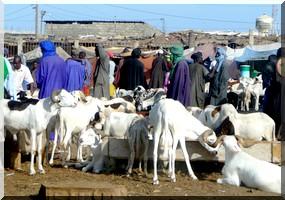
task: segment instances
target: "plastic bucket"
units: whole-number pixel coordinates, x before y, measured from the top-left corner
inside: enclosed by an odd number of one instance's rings
[[[250,70],[251,66],[249,65],[241,65],[240,67],[241,77],[248,77],[249,79],[250,75]]]

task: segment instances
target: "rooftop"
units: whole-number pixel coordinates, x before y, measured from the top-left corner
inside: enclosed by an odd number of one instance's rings
[[[141,21],[129,21],[125,20],[127,21],[117,20],[45,20],[44,22],[48,24],[85,24],[102,23],[134,23],[145,24],[145,22]]]

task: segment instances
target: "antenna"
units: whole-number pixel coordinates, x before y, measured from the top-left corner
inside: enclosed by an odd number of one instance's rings
[[[160,18],[160,19],[162,22],[162,31],[164,35],[166,33],[165,26],[165,18]]]
[[[276,20],[278,12],[278,9],[277,4],[273,4],[272,7],[272,16],[273,20],[271,34],[274,35],[276,34],[276,27],[277,29],[276,24],[277,23]]]
[[[38,4],[34,4],[36,5],[32,8],[35,9],[35,35],[37,39],[38,37],[38,30],[39,32],[38,27],[39,13],[39,5]]]

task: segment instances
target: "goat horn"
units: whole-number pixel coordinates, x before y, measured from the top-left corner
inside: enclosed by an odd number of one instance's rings
[[[80,98],[83,102],[87,102],[87,100],[85,94],[81,91],[79,91]]]
[[[56,90],[54,91],[53,91],[51,96],[52,102],[57,103],[61,101],[57,98],[59,94],[61,91],[62,90]]]
[[[214,148],[215,148],[220,144],[221,144],[223,139],[225,136],[226,135],[222,135],[218,137],[214,144],[210,144],[207,140],[207,136],[210,135],[208,131],[208,134],[207,132],[203,133],[206,135],[203,135],[203,139],[205,142],[206,143],[210,146]]]
[[[242,147],[247,148],[252,146],[256,144],[257,142],[258,144],[258,141],[241,138],[243,137],[236,135],[235,136],[239,144],[241,144]]]
[[[216,114],[221,111],[221,106],[219,106],[215,108],[214,109],[211,114],[212,117],[215,117]]]

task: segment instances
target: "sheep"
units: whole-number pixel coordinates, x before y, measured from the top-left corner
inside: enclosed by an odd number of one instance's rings
[[[194,107],[188,106],[186,109],[196,118],[198,119],[200,115],[203,110],[202,108],[198,107]]]
[[[271,192],[281,194],[281,167],[277,165],[258,159],[242,151],[239,144],[245,146],[243,147],[248,147],[255,143],[246,144],[241,137],[236,136],[220,136],[217,140],[213,147],[223,145],[225,150],[225,164],[222,170],[223,178],[217,179],[217,183],[222,184],[228,184],[232,185],[239,186],[243,184],[248,187],[256,188],[267,192]]]
[[[254,108],[256,112],[257,111],[259,110],[259,100],[260,96],[264,96],[265,92],[265,89],[263,89],[262,82],[262,76],[260,75],[253,79],[251,78],[240,78],[240,82],[244,85],[244,93],[245,93],[243,101],[243,105],[241,109],[244,111],[249,111],[249,105],[251,97],[252,95],[255,99],[255,104]]]
[[[259,100],[260,96],[264,96],[265,90],[265,88],[263,91],[263,86],[262,82],[263,83],[261,75],[259,75],[259,76],[255,78],[255,80],[254,84],[248,86],[249,88],[249,90],[251,94],[255,99],[255,111],[258,111],[259,109]]]
[[[80,101],[75,108],[64,108],[59,111],[58,116],[59,119],[56,125],[55,138],[54,144],[51,156],[49,163],[51,166],[53,163],[53,159],[57,141],[57,136],[60,129],[62,138],[61,143],[66,148],[68,143],[71,139],[71,135],[75,133],[79,133],[86,128],[90,121],[94,118],[95,114],[100,111],[101,122],[95,125],[97,129],[101,129],[102,124],[104,124],[105,118],[111,114],[109,113],[122,111],[127,112],[135,112],[135,108],[133,104],[121,98],[117,98],[110,100],[100,100],[95,98],[83,96],[82,92],[75,92],[72,94],[78,97],[78,99],[85,99],[85,103]],[[77,160],[82,161],[82,156],[79,151],[77,154]],[[70,149],[66,158],[66,161],[70,160]],[[77,117],[80,116],[80,119]],[[77,150],[80,151],[80,149]]]
[[[128,133],[128,141],[130,150],[130,154],[128,160],[127,173],[128,177],[132,172],[132,168],[136,154],[139,160],[139,172],[142,172],[141,166],[141,162],[143,158],[144,160],[144,172],[147,177],[147,172],[148,150],[149,142],[148,131],[149,133],[148,126],[148,122],[144,117],[140,116],[134,118],[129,128]]]
[[[244,101],[245,88],[243,83],[235,81],[232,85],[231,83],[228,88],[228,95],[227,93],[228,103],[229,103],[233,104],[237,110],[238,109],[240,104],[242,108],[242,106]]]
[[[197,179],[192,169],[189,160],[189,156],[186,147],[185,140],[199,141],[203,147],[204,147],[210,152],[216,152],[216,149],[212,148],[206,144],[205,140],[211,143],[214,143],[216,139],[215,133],[210,129],[202,124],[199,120],[192,116],[185,108],[181,103],[172,99],[163,99],[154,104],[149,114],[150,125],[153,126],[153,140],[154,144],[153,155],[154,172],[153,179],[153,184],[159,184],[157,173],[157,155],[159,140],[160,136],[166,134],[166,137],[172,136],[171,145],[172,143],[171,153],[169,153],[169,171],[171,171],[170,177],[172,182],[176,182],[175,171],[175,155],[178,142],[180,142],[180,145],[183,152],[189,174],[194,180]]]
[[[92,168],[94,173],[98,173],[102,171],[103,170],[104,160],[104,156],[102,151],[103,147],[103,142],[101,138],[101,135],[97,134],[96,133],[93,128],[87,128],[81,132],[81,134],[79,138],[79,146],[90,146],[92,153],[92,160],[80,164],[80,167],[84,167],[82,169],[83,172],[87,172],[88,171]]]
[[[270,141],[275,141],[275,124],[274,120],[264,113],[259,112],[246,114],[241,114],[237,112],[233,105],[229,104],[224,104],[220,106],[208,106],[200,113],[199,119],[204,125],[214,130],[215,130],[219,127],[226,117],[229,117],[235,128],[236,134],[247,139],[250,139],[259,141],[263,139]]]
[[[128,134],[128,130],[132,122],[135,118],[139,116],[138,114],[134,113],[113,112],[112,112],[106,119],[106,120],[104,123],[104,130],[102,136],[110,136],[123,138],[127,138]]]
[[[134,95],[134,91],[130,90],[121,89],[117,88],[116,91],[116,97],[131,96],[133,97]]]
[[[36,174],[34,167],[34,159],[36,147],[36,144],[38,148],[38,152],[42,152],[42,134],[46,129],[49,122],[52,117],[56,115],[60,107],[76,106],[77,101],[71,94],[64,90],[59,90],[53,92],[51,97],[42,99],[38,101],[38,103],[34,105],[30,105],[25,109],[23,111],[11,110],[7,107],[8,101],[6,100],[1,100],[3,110],[4,118],[4,127],[10,131],[11,133],[15,134],[19,131],[23,130],[29,132],[30,136],[31,144],[31,161],[30,165],[29,174],[32,175]],[[42,158],[41,153],[39,153],[38,164],[38,169],[41,174],[46,173],[42,165]]]
[[[118,112],[135,113],[136,111],[136,109],[133,103],[129,102],[122,98],[115,98],[110,100],[104,101],[102,101],[105,107],[104,111],[107,116],[110,112]]]
[[[55,135],[51,157],[49,161],[49,165],[53,165],[53,160],[57,142],[58,135],[59,135],[61,140],[60,143],[64,148],[65,149],[70,147],[70,145],[69,145],[72,134],[79,133],[86,128],[92,119],[94,119],[95,114],[98,113],[103,106],[102,101],[99,100],[95,98],[90,98],[88,102],[85,102],[79,101],[76,107],[68,107],[62,108],[58,111],[57,118],[55,126]],[[66,161],[70,160],[70,148],[68,154],[68,156],[67,154]],[[61,164],[64,164],[64,160],[63,163]]]
[[[160,88],[156,89],[150,89],[146,91],[143,95],[139,96],[135,99],[135,104],[137,111],[146,110],[150,110],[151,106],[156,102],[160,100],[162,98],[166,98],[166,94],[164,89],[163,88]]]

